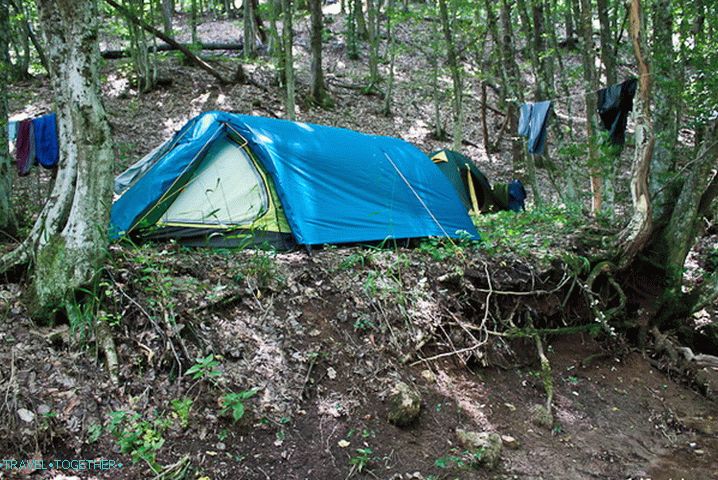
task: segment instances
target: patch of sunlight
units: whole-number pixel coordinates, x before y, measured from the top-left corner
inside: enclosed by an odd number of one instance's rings
[[[129,86],[129,80],[125,77],[118,75],[114,73],[109,74],[106,83],[105,81],[104,89],[107,96],[112,97],[117,97],[125,91],[126,91]]]
[[[341,12],[341,2],[337,2],[332,4],[323,6],[322,9],[324,15],[339,15]]]
[[[214,102],[218,105],[225,105],[226,97],[224,94],[220,93],[217,98],[216,102]]]
[[[192,116],[195,116],[202,112],[204,106],[209,98],[210,92],[202,94],[195,98],[190,102],[192,114]]]
[[[163,138],[169,138],[185,124],[189,120],[185,116],[181,116],[173,119],[168,119],[164,121],[164,125]]]
[[[314,130],[311,126],[305,123],[301,122],[296,122],[297,125],[301,128],[309,132],[313,132]]]
[[[410,126],[408,130],[403,137],[406,140],[412,142],[422,140],[428,136],[431,131],[425,120],[417,119],[414,124]]]

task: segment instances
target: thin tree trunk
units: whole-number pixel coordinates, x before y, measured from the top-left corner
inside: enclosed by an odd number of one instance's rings
[[[457,151],[461,149],[463,134],[463,88],[461,74],[461,68],[456,51],[451,25],[449,20],[448,9],[446,0],[439,0],[439,15],[446,45],[447,55],[447,61],[451,74],[453,90],[453,148]]]
[[[583,69],[585,86],[588,92],[585,96],[586,137],[588,145],[588,167],[590,174],[590,179],[592,195],[592,211],[594,215],[601,211],[602,203],[602,192],[603,182],[597,149],[595,135],[596,130],[595,119],[597,79],[594,61],[593,34],[591,0],[581,0],[581,26],[583,41]]]
[[[256,55],[256,37],[254,11],[254,3],[250,0],[243,0],[243,19],[244,37],[243,41],[244,45],[244,50],[243,50],[245,59],[253,59]]]
[[[161,0],[162,14],[163,25],[165,34],[172,36],[172,19],[174,12],[174,8],[172,0]]]
[[[655,124],[661,126],[656,133],[656,137],[649,181],[652,197],[653,219],[656,224],[663,224],[668,220],[669,210],[676,192],[676,179],[670,180],[676,164],[675,147],[678,142],[678,114],[681,102],[679,77],[682,67],[675,63],[676,54],[673,48],[673,19],[672,10],[674,6],[672,0],[659,0],[654,3],[652,57],[654,79],[654,104],[655,110],[654,114]],[[696,144],[700,145],[699,139]]]
[[[391,115],[392,109],[393,94],[395,77],[395,54],[394,35],[392,30],[393,26],[392,24],[394,12],[394,4],[395,0],[388,0],[386,11],[387,19],[387,47],[389,55],[389,74],[387,90],[384,101],[383,112],[385,116]]]
[[[16,224],[12,203],[13,173],[12,164],[8,149],[7,127],[8,113],[7,90],[9,80],[10,60],[8,51],[9,19],[8,4],[0,0],[0,232],[4,233],[2,241],[8,241],[7,236],[15,234]]]
[[[199,39],[197,33],[197,20],[198,16],[197,11],[197,0],[191,0],[190,25],[191,31],[191,35],[192,43],[199,43]]]
[[[282,0],[283,20],[283,30],[282,34],[283,38],[284,64],[285,87],[286,91],[285,105],[287,118],[294,120],[296,119],[294,66],[293,59],[293,4],[292,0]]]
[[[368,39],[368,34],[367,25],[364,17],[363,8],[363,0],[353,0],[354,6],[354,19],[356,23],[357,31],[359,37],[363,39]]]
[[[627,266],[644,247],[650,238],[653,229],[651,209],[652,210],[650,194],[648,187],[648,179],[655,141],[650,104],[651,84],[650,69],[646,57],[646,42],[643,30],[644,21],[640,0],[631,0],[630,11],[630,34],[640,76],[637,100],[635,108],[635,139],[636,146],[631,178],[631,194],[633,209],[632,215],[628,224],[619,235],[620,265]]]
[[[597,10],[600,26],[601,54],[601,59],[604,66],[604,70],[606,78],[607,85],[612,85],[617,83],[616,59],[615,55],[616,51],[614,41],[611,29],[611,24],[608,12],[609,6],[608,0],[597,0]]]
[[[378,25],[378,14],[375,0],[367,0],[367,23],[369,47],[369,85],[370,89],[376,88],[380,80],[378,65],[379,59],[378,47],[379,43],[378,33],[377,29]]]
[[[311,20],[311,32],[310,36],[311,50],[311,95],[314,103],[322,107],[331,107],[331,100],[327,94],[322,65],[322,41],[323,25],[322,0],[309,0],[309,4]]]
[[[350,2],[347,14],[346,15],[346,33],[347,53],[347,57],[352,60],[355,60],[359,58],[358,48],[356,12],[357,3],[353,0],[347,0]]]
[[[39,15],[51,68],[50,73],[59,128],[60,161],[57,177],[50,196],[28,237],[18,250],[0,260],[0,270],[7,266],[7,261],[28,261],[31,251],[34,258],[34,269],[32,273],[32,287],[34,314],[37,318],[47,317],[70,300],[78,288],[90,282],[102,266],[107,251],[109,212],[112,196],[112,149],[110,129],[101,100],[99,81],[98,14],[96,2],[88,0],[58,1],[38,0]]]

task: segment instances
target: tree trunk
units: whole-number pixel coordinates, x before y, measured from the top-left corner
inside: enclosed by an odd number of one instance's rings
[[[583,60],[584,83],[588,93],[584,97],[585,102],[586,136],[588,147],[588,166],[590,173],[590,179],[592,195],[592,213],[597,214],[601,211],[603,181],[597,151],[595,135],[596,128],[595,121],[595,111],[597,102],[596,91],[598,82],[594,63],[595,59],[594,54],[591,0],[581,0],[581,26],[583,42],[582,48]]]
[[[7,127],[8,113],[7,90],[9,80],[10,60],[8,51],[9,19],[8,3],[0,0],[0,232],[4,233],[2,241],[8,241],[7,235],[14,235],[16,228],[15,218],[12,204],[13,172],[11,160],[8,149]]]
[[[516,131],[518,123],[518,106],[524,102],[524,95],[519,83],[521,76],[516,58],[516,53],[513,42],[514,33],[512,28],[511,5],[507,0],[502,0],[500,17],[502,29],[500,45],[501,55],[501,65],[506,97],[507,123],[508,127],[511,131],[512,173],[515,178],[526,179],[526,173],[536,169],[531,167],[527,168],[527,162],[533,162],[533,158],[525,155],[524,143],[518,135]],[[535,179],[528,179],[534,195],[538,192]],[[488,9],[491,1],[486,0]]]
[[[675,63],[675,53],[672,42],[673,32],[672,0],[660,0],[654,3],[652,55],[652,63],[654,78],[654,87],[655,124],[661,126],[656,133],[656,137],[649,181],[652,198],[653,220],[655,224],[665,224],[670,214],[669,208],[673,202],[673,198],[678,194],[679,180],[675,174],[675,146],[678,142],[678,114],[681,102],[680,91],[682,83],[679,78],[681,66]],[[697,140],[698,146],[701,140]]]
[[[353,0],[349,0],[350,4],[346,16],[346,33],[347,57],[352,60],[355,60],[359,58],[357,32],[357,27],[355,10],[356,4]]]
[[[369,47],[369,88],[370,90],[376,87],[380,80],[378,65],[379,59],[378,46],[379,48],[378,27],[378,14],[375,0],[367,0],[367,24]]]
[[[244,50],[243,50],[245,59],[253,59],[256,55],[256,39],[254,3],[250,0],[243,0],[243,21],[244,37],[243,41],[244,45]]]
[[[394,2],[396,0],[388,0],[386,11],[387,19],[387,47],[389,55],[389,75],[387,89],[384,101],[383,112],[384,116],[390,116],[392,112],[392,106],[395,77],[395,53],[394,37],[392,29],[393,28]]]
[[[199,39],[197,33],[197,24],[198,24],[197,20],[198,16],[197,7],[197,0],[191,0],[190,25],[191,31],[191,35],[192,43],[198,43]]]
[[[161,0],[162,14],[163,25],[165,34],[172,36],[172,20],[174,12],[174,6],[172,0]]]
[[[631,0],[630,11],[630,34],[640,76],[637,99],[635,107],[635,139],[636,146],[631,175],[631,193],[633,212],[630,221],[619,236],[620,258],[619,263],[623,266],[630,264],[638,253],[642,250],[649,240],[653,228],[651,210],[651,200],[648,188],[648,179],[654,146],[653,124],[650,107],[650,94],[651,84],[650,69],[646,59],[646,50],[645,35],[643,31],[643,14],[640,0]]]
[[[368,38],[368,32],[366,23],[363,12],[363,0],[353,0],[354,8],[353,6],[354,16],[354,20],[356,24],[358,36],[363,39]]]
[[[324,78],[322,64],[322,43],[323,25],[322,0],[309,0],[309,4],[311,19],[311,33],[310,37],[311,49],[311,93],[312,101],[317,105],[323,107],[331,107],[331,100],[327,93]]]
[[[601,54],[601,59],[604,66],[604,70],[606,78],[607,85],[612,85],[617,83],[616,59],[615,55],[616,51],[614,43],[608,9],[609,9],[609,4],[608,0],[597,0],[597,10],[600,26]]]
[[[451,25],[449,20],[448,9],[446,0],[438,0],[439,14],[446,46],[447,56],[447,61],[451,74],[453,90],[452,100],[453,116],[453,149],[457,151],[461,149],[463,134],[463,89],[461,73],[461,68],[456,51]]]
[[[283,40],[284,62],[284,71],[286,95],[285,100],[286,116],[291,120],[296,120],[295,103],[295,82],[294,75],[293,52],[293,7],[292,0],[282,0],[283,20],[283,30],[282,34]]]
[[[9,255],[10,260],[29,260],[30,256],[35,260],[31,287],[36,318],[47,317],[70,300],[78,288],[90,282],[102,266],[107,251],[109,212],[112,196],[112,149],[110,129],[101,100],[99,81],[98,12],[96,2],[89,0],[38,0],[39,15],[51,68],[50,74],[58,120],[60,155],[59,169],[51,194],[28,237],[18,249]],[[0,262],[0,270],[8,264],[5,256]]]

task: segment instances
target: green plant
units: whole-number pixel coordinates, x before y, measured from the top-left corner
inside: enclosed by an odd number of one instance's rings
[[[100,437],[103,431],[102,424],[93,424],[88,427],[87,432],[87,443],[91,444],[96,442]]]
[[[350,464],[356,471],[360,473],[370,465],[372,458],[373,450],[367,447],[367,448],[356,449],[356,455],[350,458]]]
[[[195,364],[190,367],[185,373],[186,376],[191,376],[194,380],[207,379],[211,379],[220,376],[222,372],[217,368],[221,364],[215,358],[214,354],[211,354],[205,357],[200,357],[195,360]]]
[[[145,461],[156,474],[160,471],[160,467],[156,460],[157,453],[165,443],[163,433],[172,422],[163,418],[158,418],[153,421],[144,420],[140,414],[132,414],[122,411],[115,411],[110,414],[110,418],[107,429],[117,441],[122,453],[130,454],[133,462]]]
[[[355,331],[366,332],[372,330],[376,330],[377,326],[372,320],[365,316],[362,316],[354,322],[353,327]]]
[[[222,408],[221,413],[223,415],[231,412],[233,420],[236,422],[242,419],[245,413],[245,408],[244,401],[254,397],[259,390],[260,389],[256,387],[254,388],[237,393],[228,393],[222,396],[221,401]]]
[[[188,398],[183,398],[181,399],[175,399],[171,401],[171,405],[173,410],[179,421],[180,425],[184,428],[188,427],[189,421],[189,416],[191,408],[193,403],[192,399]]]

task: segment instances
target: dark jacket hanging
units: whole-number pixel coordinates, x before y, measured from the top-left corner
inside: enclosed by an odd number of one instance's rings
[[[604,127],[609,131],[610,135],[611,143],[622,146],[625,142],[625,132],[629,113],[633,107],[633,101],[637,87],[637,79],[633,78],[620,83],[613,85],[598,91],[598,97],[597,108]]]

